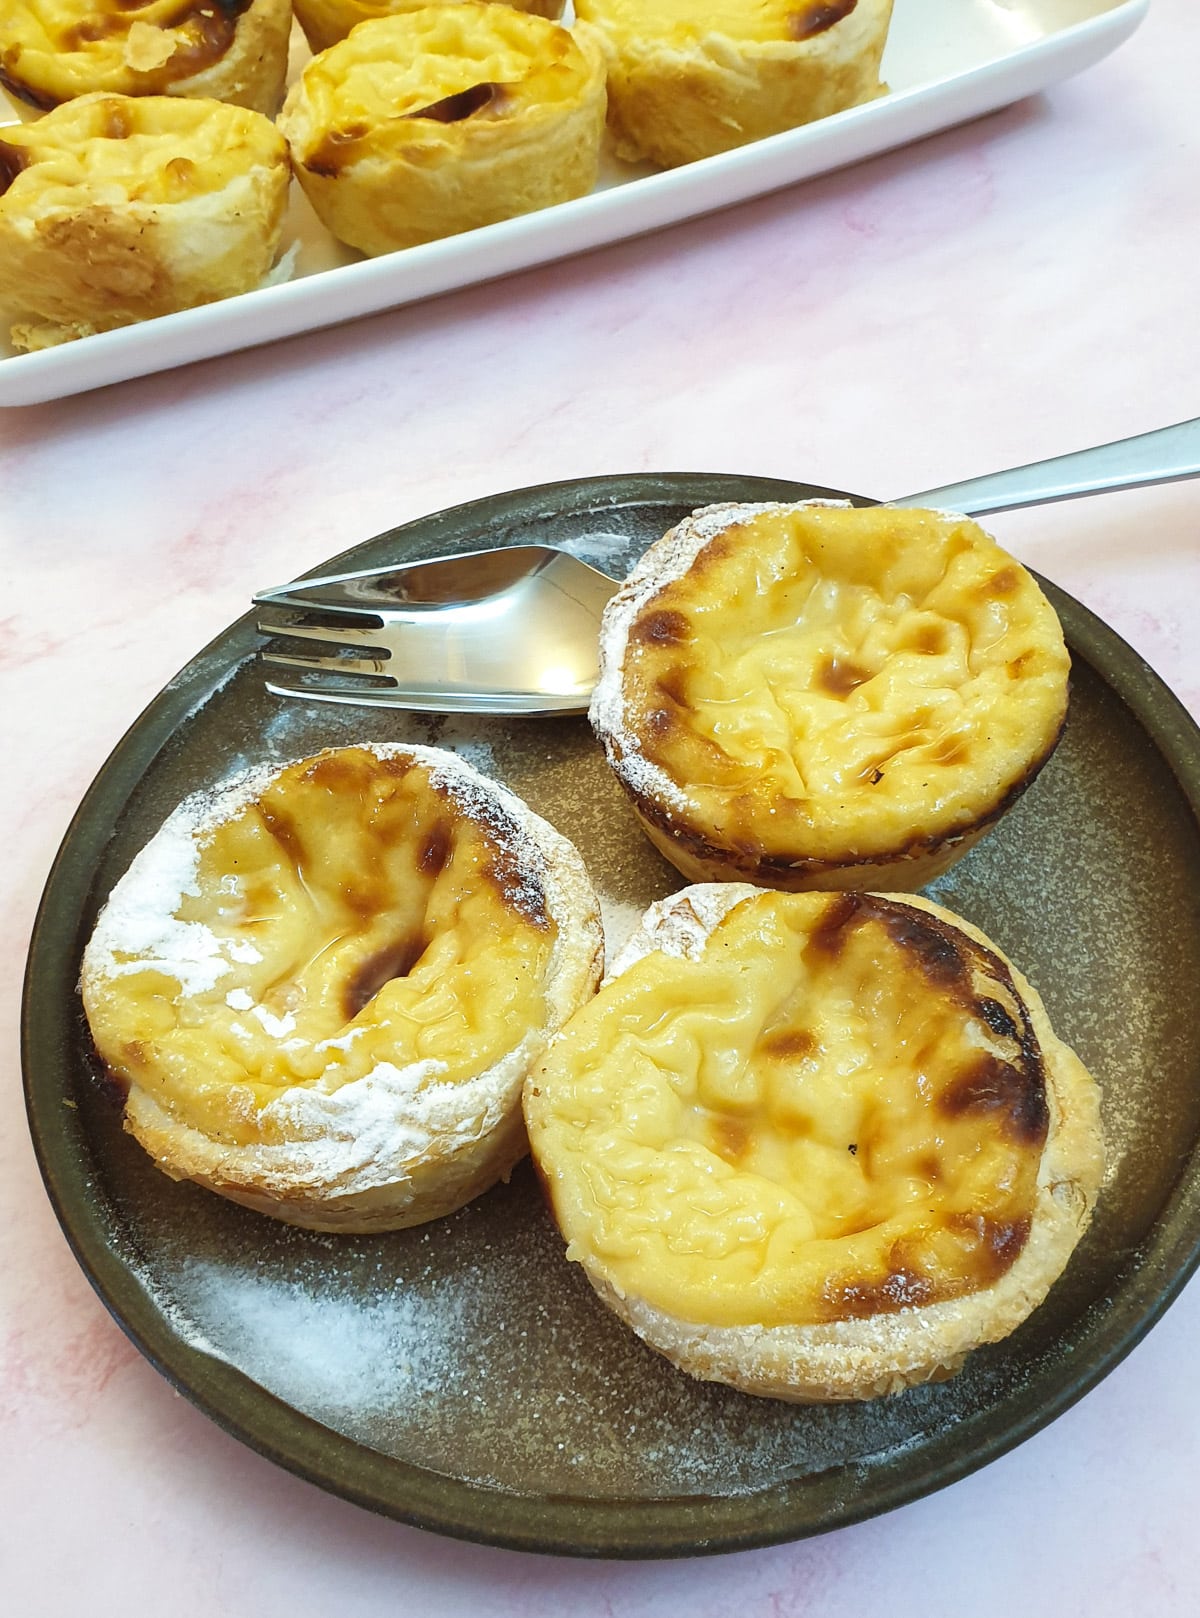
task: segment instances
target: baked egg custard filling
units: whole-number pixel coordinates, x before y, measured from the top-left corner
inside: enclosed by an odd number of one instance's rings
[[[597,51],[555,22],[499,4],[463,0],[457,4],[421,8],[362,22],[349,36],[311,60],[290,92],[280,119],[302,186],[324,224],[340,239],[372,255],[471,229],[585,194],[595,184],[605,109],[604,71]]]
[[[679,45],[713,34],[756,44],[791,43],[813,38],[834,27],[857,9],[857,0],[704,0],[698,5],[692,0],[589,0],[585,0],[579,14],[596,10],[610,27],[633,37],[650,33]]]
[[[275,112],[283,86],[291,21],[290,0],[7,0],[0,22],[0,83],[13,94],[43,110],[92,91],[144,94],[211,95],[268,113]]]
[[[1002,813],[1051,753],[1065,718],[1069,659],[1056,616],[1032,577],[972,521],[944,513],[814,504],[718,506],[696,514],[653,546],[605,613],[600,679],[591,715],[613,765],[666,853],[728,862],[729,874],[786,886],[831,880],[870,887],[871,864],[944,849]],[[684,864],[685,875],[718,874]]]
[[[313,51],[320,52],[345,38],[360,22],[426,8],[430,0],[293,0],[294,12]],[[566,0],[506,0],[513,9],[551,19],[560,18]],[[440,0],[441,5],[462,3],[466,0]]]
[[[918,912],[873,895],[746,900],[719,923],[698,961],[651,953],[623,974],[572,1028],[568,1047],[549,1064],[551,1156],[565,1168],[554,1195],[577,1245],[600,1258],[617,1284],[674,1313],[723,1325],[809,1323],[888,1311],[962,1294],[994,1280],[1014,1261],[1027,1235],[1048,1116],[1039,1048],[1004,968]]]
[[[215,111],[210,104],[112,95],[85,97],[34,123],[9,126],[0,133],[0,196],[9,198],[7,209],[23,206],[33,217],[80,206],[83,201],[119,207],[126,203],[175,204],[220,193],[256,164],[286,170],[286,155],[268,122],[234,111]]]
[[[130,1097],[130,1128],[147,1118],[156,1139],[182,1130],[185,1147],[174,1167],[191,1176],[186,1142],[201,1143],[230,1180],[296,1186],[306,1196],[376,1187],[460,1136],[470,1146],[517,1107],[525,1065],[552,1029],[591,987],[599,946],[590,893],[573,850],[566,879],[577,914],[567,914],[541,844],[543,823],[514,811],[515,799],[427,749],[345,748],[237,782],[208,801],[186,803],[116,888],[84,956],[83,999],[97,1051]],[[561,864],[569,847],[551,832],[544,844]],[[574,951],[564,1002],[560,971],[565,951]],[[435,1115],[461,1107],[440,1139]],[[560,934],[570,925],[583,928],[579,948]]]
[[[575,1016],[526,1085],[525,1108],[534,1153],[568,1249],[599,1291],[653,1345],[692,1371],[784,1397],[855,1397],[953,1370],[967,1349],[1009,1331],[1042,1297],[1078,1238],[1098,1182],[1100,1155],[1094,1085],[1075,1056],[1054,1037],[1035,992],[981,934],[927,901],[869,894],[776,894],[733,885],[689,888],[656,906],[596,998]],[[881,1325],[896,1338],[939,1322],[945,1339],[896,1353],[897,1365],[863,1369],[835,1353]],[[688,1364],[687,1341],[710,1357],[728,1352],[723,1372]],[[805,1351],[833,1347],[833,1366],[814,1373]],[[751,1362],[735,1367],[739,1343]]]
[[[365,138],[365,131],[356,136],[351,126],[359,119],[371,127],[374,146],[405,145],[421,132],[421,120],[446,128],[489,109],[492,117],[515,114],[521,103],[554,105],[574,98],[584,74],[578,52],[565,29],[539,26],[505,5],[432,6],[399,15],[382,33],[377,28],[339,46],[336,57],[313,61],[304,73],[311,114],[321,126],[340,131],[331,144],[350,144]],[[463,95],[481,101],[478,107],[447,105]]]

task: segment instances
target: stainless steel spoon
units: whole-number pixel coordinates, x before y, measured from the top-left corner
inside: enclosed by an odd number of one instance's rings
[[[398,566],[307,579],[256,594],[258,630],[273,640],[258,656],[271,672],[266,685],[277,694],[314,700],[440,712],[481,712],[529,715],[578,713],[586,709],[597,674],[597,628],[600,615],[619,582],[563,549],[531,544],[476,551]],[[1200,418],[1110,444],[908,496],[888,504],[954,510],[970,516],[1200,476]]]

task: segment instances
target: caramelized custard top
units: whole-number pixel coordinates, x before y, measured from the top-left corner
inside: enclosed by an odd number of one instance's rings
[[[742,43],[764,44],[806,41],[829,31],[855,12],[859,0],[717,0],[705,0],[698,6],[694,0],[578,0],[575,11],[582,18],[603,23],[608,29],[631,38],[647,36],[684,45],[715,34]]]
[[[466,1],[459,5],[425,8],[360,23],[350,35],[312,60],[302,73],[303,136],[294,141],[295,155],[310,172],[332,177],[354,161],[469,138],[482,126],[503,123],[581,100],[590,89],[595,71],[568,30],[551,21],[505,7]]]
[[[254,0],[7,0],[0,18],[0,81],[11,93],[39,107],[49,108],[88,91],[108,90],[132,94],[158,93],[213,66],[228,53],[241,19]]]
[[[94,198],[111,207],[114,191],[120,189],[130,201],[154,205],[184,201],[220,191],[232,181],[260,167],[287,172],[286,144],[270,122],[259,114],[223,103],[158,96],[134,97],[96,94],[59,106],[37,121],[8,128],[0,145],[0,207],[9,193],[12,205],[28,215],[75,209]]]
[[[1007,964],[957,928],[916,906],[882,896],[761,893],[737,903],[711,931],[700,955],[649,953],[607,984],[554,1045],[527,1098],[531,1139],[573,1256],[595,1263],[610,1283],[684,1320],[721,1326],[807,1324],[866,1317],[962,1296],[993,1284],[1012,1264],[1028,1238],[1048,1118],[1046,1079],[1040,1046]]]
[[[1056,616],[1032,577],[971,521],[940,513],[813,504],[716,507],[674,530],[644,560],[641,587],[629,586],[610,611],[623,613],[624,643],[605,650],[610,664],[620,660],[620,697],[618,722],[605,707],[611,761],[662,815],[671,833],[707,827],[711,843],[762,864],[868,858],[928,845],[986,819],[1045,760],[1057,739],[1065,715],[1069,661]]]
[[[543,1019],[544,975],[556,935],[536,861],[518,827],[493,800],[465,792],[410,756],[347,747],[284,769],[254,796],[195,835],[169,823],[130,897],[117,896],[117,915],[84,973],[85,1005],[98,1050],[116,1077],[152,1093],[173,1116],[220,1140],[243,1145],[272,1138],[262,1107],[284,1089],[313,1084],[327,1095],[387,1064],[390,1071],[412,1069],[414,1084],[452,1084],[487,1070]],[[183,890],[163,915],[146,914],[151,871],[172,860],[180,862]]]

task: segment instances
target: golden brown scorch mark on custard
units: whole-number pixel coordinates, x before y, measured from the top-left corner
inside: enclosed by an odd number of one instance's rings
[[[388,948],[379,951],[361,963],[346,985],[343,997],[343,1009],[348,1020],[352,1020],[373,1000],[386,983],[409,975],[428,947],[428,940],[423,932],[417,932],[402,939]]]
[[[0,60],[0,88],[6,91],[12,96],[41,111],[49,111],[59,104],[58,97],[35,90],[16,74],[16,62],[19,56],[19,48],[7,52]]]
[[[328,178],[334,178],[346,166],[357,159],[363,143],[370,134],[369,126],[364,123],[355,123],[344,127],[328,130],[314,149],[302,159],[303,166],[308,172]]]
[[[691,637],[691,625],[686,615],[676,609],[658,608],[642,614],[631,627],[628,638],[633,642],[644,642],[654,645],[673,645],[686,643]]]
[[[829,962],[845,954],[859,929],[877,923],[938,996],[955,1002],[1011,1048],[1006,1056],[982,1050],[934,1096],[934,1111],[949,1121],[971,1115],[1025,1152],[1038,1154],[1047,1137],[1049,1122],[1044,1061],[1031,1021],[1006,964],[991,952],[929,913],[874,895],[848,893],[835,897],[810,935],[806,949]],[[877,1274],[840,1274],[831,1278],[821,1293],[824,1318],[832,1320],[865,1318],[946,1300],[995,1283],[1009,1268],[1023,1249],[1031,1225],[1027,1213],[1002,1218],[982,1212],[952,1211],[936,1214],[931,1210],[925,1230],[894,1243],[886,1256],[886,1267]],[[854,1151],[868,1176],[872,1173],[873,1131],[869,1122],[862,1130]],[[924,1153],[914,1167],[933,1184],[942,1177],[942,1167],[935,1153]],[[949,1269],[938,1257],[948,1239],[956,1259]]]
[[[447,124],[463,121],[487,107],[493,114],[503,112],[511,99],[506,93],[504,86],[493,82],[482,82],[404,115],[411,119],[426,119]]]
[[[445,867],[452,849],[452,829],[448,820],[439,820],[427,835],[418,859],[418,867],[423,874],[436,878]]]
[[[4,194],[30,161],[29,154],[26,150],[0,141],[0,197]]]
[[[876,1281],[831,1280],[824,1289],[822,1300],[825,1306],[825,1318],[830,1320],[863,1319],[879,1314],[895,1313],[904,1308],[922,1306],[934,1301],[934,1286],[928,1277],[896,1261],[896,1252],[893,1248],[892,1267]]]
[[[748,1121],[728,1114],[717,1114],[709,1122],[709,1144],[716,1155],[732,1166],[737,1167],[746,1161],[753,1152],[755,1140],[754,1132]]]
[[[940,1108],[950,1117],[968,1113],[997,1115],[1013,1137],[1031,1145],[1040,1145],[1045,1139],[1049,1122],[1043,1083],[1035,1083],[1023,1067],[982,1053],[975,1066],[959,1077],[939,1099]]]
[[[788,32],[791,39],[799,41],[813,37],[833,27],[856,9],[857,0],[822,0],[822,3],[810,4],[807,8],[790,13],[788,17]]]
[[[401,115],[407,120],[426,120],[447,124],[460,123],[486,109],[491,116],[504,115],[513,100],[506,85],[485,81]],[[326,132],[316,146],[302,159],[303,167],[310,173],[333,179],[346,167],[365,154],[372,131],[366,123],[356,122]],[[449,583],[439,590],[439,564],[430,564],[421,570],[421,587],[418,595],[399,584],[394,592],[398,600],[415,599],[428,603],[456,598],[458,587]],[[507,573],[502,582],[511,582]]]
[[[826,657],[816,672],[816,683],[818,688],[828,694],[838,697],[846,697],[859,686],[872,678],[872,672],[848,658],[841,658],[832,654]]]
[[[1021,581],[1021,573],[1014,565],[1000,570],[979,587],[982,595],[1004,597],[1012,594],[1019,588]]]
[[[914,962],[934,989],[956,1001],[970,1016],[984,1022],[993,1034],[1015,1046],[1011,1061],[982,1050],[974,1064],[956,1078],[938,1099],[938,1105],[949,1118],[969,1112],[990,1114],[1005,1133],[1025,1146],[1041,1147],[1049,1128],[1044,1061],[1032,1024],[1007,966],[996,956],[929,913],[870,894],[845,893],[834,899],[810,936],[808,949],[831,958],[845,953],[851,934],[870,922],[879,922],[907,960]],[[1000,992],[1014,1009],[1010,1012],[995,995]]]
[[[960,1249],[960,1271],[953,1277],[934,1278],[924,1267],[920,1238],[902,1238],[893,1244],[887,1257],[888,1269],[874,1278],[832,1277],[822,1291],[823,1317],[829,1321],[867,1318],[947,1301],[994,1284],[1009,1270],[1024,1247],[1030,1231],[1030,1219],[997,1220],[981,1214],[946,1213],[938,1222],[942,1230],[952,1234]]]
[[[115,140],[128,139],[133,133],[133,121],[128,104],[114,97],[104,102],[102,123],[99,132],[104,138]]]
[[[818,1042],[812,1031],[791,1027],[769,1031],[759,1043],[757,1050],[760,1055],[777,1060],[794,1060],[810,1056],[816,1051]]]
[[[822,1299],[827,1320],[863,1319],[946,1301],[981,1287],[993,1285],[1006,1273],[1025,1245],[1030,1227],[1029,1219],[993,1220],[983,1215],[948,1214],[941,1221],[943,1228],[955,1235],[966,1249],[963,1273],[952,1279],[936,1280],[923,1269],[919,1243],[910,1238],[894,1242],[888,1256],[888,1270],[874,1279],[832,1278],[824,1288]]]
[[[62,34],[60,44],[65,52],[75,52],[89,45],[125,32],[130,24],[118,15],[92,15],[73,25]]]

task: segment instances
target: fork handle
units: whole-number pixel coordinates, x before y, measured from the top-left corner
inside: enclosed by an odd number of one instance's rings
[[[1070,499],[1097,493],[1189,479],[1200,475],[1200,417],[1108,444],[925,491],[888,502],[895,506],[952,510],[971,516]]]

